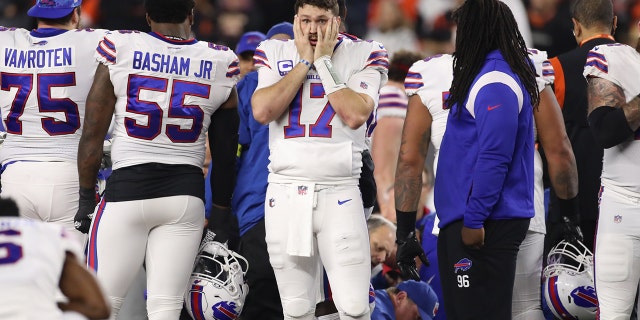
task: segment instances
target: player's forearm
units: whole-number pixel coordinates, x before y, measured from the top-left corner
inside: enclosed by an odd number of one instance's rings
[[[574,197],[578,194],[578,177],[576,163],[574,155],[569,145],[568,151],[566,148],[559,152],[555,152],[550,154],[545,151],[545,153],[547,160],[549,174],[552,186],[555,192],[560,199],[570,199]]]
[[[103,142],[104,138],[98,138],[95,136],[90,136],[85,133],[84,132],[79,144],[78,149],[77,163],[78,169],[80,187],[85,188],[93,189],[97,181],[97,175],[101,162],[103,154]]]
[[[329,102],[340,119],[349,127],[354,130],[365,124],[373,110],[374,104],[372,99],[365,99],[364,94],[360,94],[348,88],[346,88],[334,92],[328,95]]]
[[[623,106],[624,113],[630,128],[634,131],[638,130],[640,127],[640,97],[636,97]]]
[[[256,91],[253,95],[251,100],[253,113],[255,120],[262,124],[267,124],[279,118],[289,107],[294,98],[298,93],[306,78],[309,68],[303,63],[298,63],[289,73],[276,83],[268,87],[262,88]]]
[[[400,149],[395,175],[394,189],[395,209],[406,212],[414,212],[418,208],[422,186],[422,174],[426,157],[427,150],[431,135],[427,135],[422,138],[422,143],[423,147],[408,146],[404,140]]]

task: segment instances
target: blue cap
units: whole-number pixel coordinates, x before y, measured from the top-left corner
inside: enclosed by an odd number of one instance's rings
[[[39,18],[56,19],[64,17],[68,15],[77,7],[81,5],[82,0],[37,0],[35,5],[28,10],[28,16]]]
[[[255,51],[261,41],[265,40],[266,36],[262,33],[257,31],[251,31],[243,34],[238,43],[236,47],[235,54],[239,55],[244,52],[249,51]]]
[[[282,22],[278,24],[277,24],[272,27],[271,27],[266,36],[270,40],[274,35],[279,34],[284,34],[288,35],[292,40],[294,37],[293,26],[291,23],[287,22]]]
[[[437,312],[439,305],[437,296],[428,283],[420,281],[408,280],[402,282],[395,287],[401,291],[405,291],[410,299],[417,305],[420,315],[422,319],[433,319]]]

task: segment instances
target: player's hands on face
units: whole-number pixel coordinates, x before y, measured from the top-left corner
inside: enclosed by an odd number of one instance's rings
[[[304,59],[312,63],[314,62],[314,50],[309,40],[310,26],[309,24],[303,27],[299,17],[296,15],[294,18],[293,30],[294,32],[294,42],[301,59]]]
[[[484,246],[484,242],[485,232],[483,227],[478,229],[473,229],[463,226],[461,232],[462,241],[465,246],[473,248],[478,249]]]
[[[315,49],[314,60],[320,57],[325,55],[332,56],[334,48],[337,43],[338,39],[338,34],[339,24],[338,17],[332,17],[327,23],[327,25],[324,31],[322,26],[317,27],[318,40]]]

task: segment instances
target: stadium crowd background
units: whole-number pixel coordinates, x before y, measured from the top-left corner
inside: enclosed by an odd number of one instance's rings
[[[370,38],[383,43],[391,53],[401,49],[418,51],[426,56],[452,50],[451,37],[451,24],[447,16],[448,9],[456,5],[456,0],[348,0],[347,32],[362,38]],[[234,48],[243,33],[249,31],[259,31],[266,33],[270,27],[282,21],[289,21],[293,15],[293,0],[198,0],[196,8],[196,17],[193,30],[197,39],[224,45]],[[571,0],[522,0],[531,29],[531,42],[528,46],[547,51],[550,58],[576,47],[569,11]],[[150,31],[145,22],[144,0],[84,0],[82,4],[83,26],[115,30],[126,29]],[[618,27],[615,34],[616,41],[635,46],[638,36],[635,26],[640,20],[640,0],[615,0],[614,9],[618,19]],[[26,12],[33,4],[34,0],[0,0],[0,26],[35,28],[35,19],[28,17]]]

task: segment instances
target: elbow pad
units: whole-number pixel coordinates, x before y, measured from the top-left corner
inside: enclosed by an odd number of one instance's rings
[[[238,136],[239,118],[236,107],[229,109],[219,109],[213,113],[210,127],[208,133],[212,163],[211,182],[212,201],[214,204],[225,207],[230,206],[232,194],[235,186],[236,174],[236,158],[238,146]]]
[[[605,149],[610,148],[628,139],[633,133],[633,132],[629,126],[623,110],[622,108],[616,108],[608,106],[602,106],[595,109],[589,114],[588,119],[591,130],[597,142]]]

